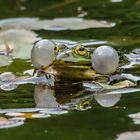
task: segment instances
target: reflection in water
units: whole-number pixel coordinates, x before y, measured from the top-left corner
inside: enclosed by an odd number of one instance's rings
[[[140,89],[136,88],[131,88],[113,89],[108,90],[106,89],[103,90],[101,86],[95,84],[92,86],[90,85],[89,87],[87,82],[85,85],[89,88],[93,87],[92,88],[94,89],[89,91],[83,90],[83,87],[81,87],[82,83],[78,82],[74,84],[69,84],[72,82],[68,81],[63,84],[60,82],[56,82],[54,81],[54,77],[53,76],[49,78],[51,79],[44,79],[44,77],[33,77],[25,79],[19,79],[19,81],[14,81],[20,84],[32,83],[35,84],[34,95],[35,104],[36,104],[35,108],[31,108],[11,109],[2,109],[0,110],[0,114],[4,114],[5,116],[17,118],[16,121],[19,120],[23,122],[26,121],[21,119],[42,118],[46,118],[52,115],[58,115],[68,113],[68,111],[73,110],[86,111],[84,110],[91,109],[92,107],[92,103],[94,102],[93,98],[94,99],[103,107],[111,107],[115,105],[120,99],[122,93],[126,93],[136,91],[136,89],[140,92]],[[11,76],[11,73],[7,73],[10,74],[5,76]],[[4,77],[5,80],[5,78],[9,80],[9,77]],[[62,92],[62,89],[65,89],[65,92]],[[48,85],[50,82],[52,86]]]
[[[75,105],[75,109],[80,111],[84,111],[90,109],[92,107],[91,104],[92,99],[85,99],[83,100],[81,99],[78,104]]]
[[[69,110],[75,110],[84,111],[91,108],[94,101],[93,98],[103,107],[111,107],[115,105],[120,99],[121,98],[121,94],[124,89],[114,90],[110,90],[109,92],[101,91],[98,94],[95,89],[100,89],[99,86],[92,86],[95,88],[94,91],[89,92],[85,90],[81,90],[81,87],[79,89],[78,86],[80,84],[81,86],[81,83],[75,85],[65,84],[66,85],[55,82],[55,88],[53,88],[49,86],[44,83],[40,83],[39,80],[36,86],[35,84],[34,94],[34,98],[36,106],[35,108],[31,108],[11,109],[2,109],[0,110],[0,114],[4,114],[5,116],[12,117],[14,117],[10,119],[10,126],[4,127],[12,127],[17,126],[23,124],[26,119],[37,118],[46,118],[52,115],[59,115],[63,114],[68,113]],[[67,89],[67,94],[65,93],[61,93],[62,89]],[[130,89],[131,88],[126,88],[126,93],[130,90]],[[12,123],[16,123],[15,125],[11,126]],[[132,91],[136,89],[131,87]],[[1,128],[5,128],[1,126],[0,126]],[[32,80],[34,79],[31,79],[32,83],[33,82]]]
[[[69,110],[73,110],[84,111],[92,108],[92,96],[86,95],[81,95],[84,97],[79,97],[73,98],[65,105],[67,105]]]
[[[35,88],[34,93],[34,97],[36,105],[36,107],[49,108],[57,108],[59,105],[56,100],[55,95],[54,96],[55,92],[54,89],[52,89],[46,85],[44,85],[38,84],[40,85],[36,85]]]
[[[84,86],[85,90],[90,91],[93,95],[95,99],[101,106],[106,107],[111,107],[115,105],[120,99],[121,98],[121,94],[131,93],[135,92],[139,92],[140,90],[140,88],[136,87],[137,85],[135,83],[128,80],[123,80],[125,81],[118,82],[112,85],[104,83],[88,82],[83,82],[83,88]],[[135,82],[140,80],[139,79],[140,77],[134,76],[130,74],[120,74],[122,75],[117,76],[119,75],[110,76],[112,77],[109,79],[113,80],[111,82],[116,80],[129,79],[135,81]]]
[[[35,86],[34,95],[34,97],[37,109],[38,108],[47,108],[46,110],[40,111],[44,113],[58,114],[62,114],[68,112],[66,110],[75,110],[86,110],[90,108],[90,100],[91,102],[90,96],[84,95],[84,92],[78,92],[72,93],[71,94],[72,90],[69,90],[69,93],[65,94],[61,93],[59,93],[56,91],[60,89],[53,90],[55,89],[48,87],[48,86],[43,84],[40,84]],[[65,110],[60,109],[63,108],[67,109]],[[58,86],[60,85],[56,85],[60,88],[63,88],[61,87]],[[81,97],[82,96],[84,97]]]
[[[121,94],[110,95],[106,94],[95,94],[94,97],[95,99],[101,106],[106,107],[111,107],[115,105],[120,99],[121,98]]]

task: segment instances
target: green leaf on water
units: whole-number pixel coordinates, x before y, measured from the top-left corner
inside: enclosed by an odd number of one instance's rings
[[[110,85],[102,83],[98,83],[100,86],[106,89],[113,89],[111,90],[115,89],[119,89],[128,87],[132,87],[136,86],[135,83],[132,82],[128,80],[124,80],[124,81],[119,82],[112,85]]]

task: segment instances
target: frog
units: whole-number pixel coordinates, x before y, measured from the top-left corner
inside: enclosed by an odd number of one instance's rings
[[[40,68],[38,74],[38,75],[45,74],[52,74],[55,76],[56,80],[57,81],[61,80],[62,81],[77,81],[90,80],[100,82],[109,82],[110,76],[119,72],[118,64],[119,58],[118,54],[116,50],[110,47],[106,46],[100,46],[104,49],[111,50],[116,56],[114,61],[116,61],[115,66],[111,72],[105,72],[104,73],[105,69],[102,73],[98,72],[100,68],[101,67],[97,67],[97,70],[92,64],[92,60],[94,63],[94,60],[98,61],[102,61],[100,60],[96,60],[96,58],[93,57],[97,54],[93,52],[100,52],[96,50],[101,47],[88,47],[81,44],[76,44],[71,47],[68,46],[68,45],[61,43],[55,44],[57,43],[51,41],[52,45],[51,50],[52,48],[53,57],[55,53],[55,60],[54,58],[50,61],[48,65],[47,65],[46,61],[52,57],[51,53],[49,52],[50,50],[47,51],[47,50],[46,47],[49,43],[47,43],[51,40],[44,40],[46,41],[46,46],[45,46],[44,46],[40,43],[39,42],[40,46],[36,45],[40,49],[42,46],[45,47],[46,50],[44,51],[43,52],[45,56],[45,60],[43,56],[43,60],[44,63],[41,62],[42,61],[41,56],[42,58],[42,53],[38,54],[39,60],[39,61],[43,64],[40,64]],[[104,66],[109,65],[110,65],[110,62],[105,62]],[[36,60],[36,58],[33,54],[31,55],[35,57],[30,57],[33,59],[35,58]],[[111,55],[107,53],[107,54],[105,57],[107,57]],[[112,59],[113,54],[112,56],[108,60]],[[45,54],[48,53],[48,55]],[[111,69],[111,67],[108,68]],[[105,60],[104,58],[102,59]],[[113,62],[112,65],[114,64]]]

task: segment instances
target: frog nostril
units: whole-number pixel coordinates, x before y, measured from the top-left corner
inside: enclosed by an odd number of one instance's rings
[[[54,49],[56,52],[57,48],[57,47],[55,47]]]

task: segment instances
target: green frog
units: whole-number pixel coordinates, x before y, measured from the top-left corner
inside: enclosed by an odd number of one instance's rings
[[[70,47],[64,44],[57,44],[52,41],[48,40],[44,40],[36,43],[31,54],[31,56],[32,62],[35,67],[41,71],[40,73],[47,73],[55,75],[56,79],[66,80],[70,80],[75,81],[75,80],[80,81],[84,80],[105,81],[107,82],[110,75],[115,72],[116,68],[117,69],[119,57],[116,51],[112,48],[107,46],[103,46],[99,47],[96,50],[96,47],[90,47],[84,46],[80,44],[76,44],[75,46]],[[100,59],[99,51],[101,54],[102,52],[102,59]],[[103,71],[99,72],[97,72],[101,70],[99,69],[103,69]],[[93,63],[95,59],[96,64],[93,64]],[[102,64],[98,65],[98,63],[99,62]],[[95,57],[93,56],[97,56],[97,58]],[[113,59],[113,63],[111,62]],[[55,60],[54,58],[55,55]],[[113,72],[112,70],[113,67]]]
[[[103,81],[107,81],[108,79],[108,75],[102,75],[97,73],[91,66],[91,57],[93,52],[95,48],[88,48],[80,44],[78,44],[74,46],[71,48],[66,47],[68,46],[62,45],[57,46],[55,50],[57,54],[56,59],[53,63],[49,68],[44,69],[46,72],[54,74],[58,79],[66,79],[75,81],[76,80],[88,80]]]

